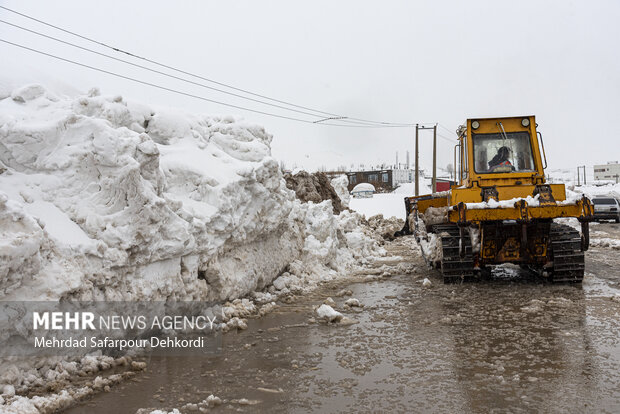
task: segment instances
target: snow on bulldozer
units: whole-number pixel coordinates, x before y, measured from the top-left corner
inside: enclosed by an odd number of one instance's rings
[[[532,270],[554,282],[580,283],[584,275],[584,254],[589,244],[589,223],[593,217],[592,203],[585,196],[567,199],[565,185],[546,182],[544,171],[547,165],[542,136],[538,131],[534,116],[468,119],[457,131],[458,143],[454,149],[456,182],[449,191],[405,198],[406,222],[404,227],[397,235],[414,234],[428,264],[440,270],[446,283],[475,279],[489,273],[492,266],[510,263]],[[577,229],[557,220],[574,217],[580,224]]]

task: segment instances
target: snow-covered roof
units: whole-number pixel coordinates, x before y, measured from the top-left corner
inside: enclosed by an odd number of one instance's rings
[[[368,183],[360,183],[353,188],[352,192],[372,191],[374,192],[375,191],[375,187],[372,184]]]

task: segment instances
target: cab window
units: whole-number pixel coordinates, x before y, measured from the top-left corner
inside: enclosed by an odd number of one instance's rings
[[[528,132],[507,132],[505,136],[499,133],[485,134],[473,134],[474,164],[476,173],[499,173],[522,172],[530,172],[535,171],[535,167],[532,154],[530,136]]]

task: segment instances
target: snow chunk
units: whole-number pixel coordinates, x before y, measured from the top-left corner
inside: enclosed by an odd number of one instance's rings
[[[204,400],[206,403],[208,407],[214,407],[218,406],[222,404],[222,402],[220,398],[211,394]]]
[[[291,279],[290,275],[282,275],[273,281],[273,286],[278,290],[282,290],[288,287],[291,283]]]
[[[343,315],[339,312],[335,311],[330,305],[322,304],[316,311],[317,315],[319,318],[328,322],[337,322],[343,319]]]
[[[492,198],[486,202],[470,203],[466,203],[467,209],[485,209],[508,208],[514,208],[515,203],[521,200],[525,200],[529,207],[539,207],[539,197],[538,193],[535,197],[529,196],[522,198],[519,197],[507,200],[496,201],[496,200]]]
[[[344,305],[350,307],[361,307],[363,306],[358,299],[354,298],[350,298],[345,301]]]
[[[15,394],[15,389],[12,385],[8,384],[2,387],[2,395],[5,397],[13,397]]]
[[[326,298],[323,303],[329,306],[334,307],[336,306],[336,302],[330,297]]]
[[[338,297],[350,296],[354,293],[350,290],[348,289],[343,289],[338,292],[337,292],[335,296]]]
[[[590,246],[593,247],[602,247],[609,248],[615,250],[620,250],[620,240],[616,239],[608,238],[591,238],[590,241]]]
[[[48,93],[46,89],[42,86],[37,84],[31,84],[14,90],[11,95],[11,97],[15,102],[24,103],[46,95]]]

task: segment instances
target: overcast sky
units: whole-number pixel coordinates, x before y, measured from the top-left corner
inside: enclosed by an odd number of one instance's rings
[[[57,0],[53,1],[1,0],[0,4],[81,34],[158,61],[222,82],[297,104],[347,116],[391,122],[437,122],[451,131],[469,117],[536,115],[552,168],[571,168],[620,159],[617,125],[620,111],[620,1],[600,1],[316,1],[115,1]],[[104,94],[115,94],[156,105],[178,106],[194,112],[237,115],[263,125],[274,135],[273,154],[289,166],[328,167],[365,163],[393,162],[397,150],[403,163],[406,149],[413,151],[414,130],[341,128],[296,122],[249,113],[151,88],[0,44],[2,75],[19,78],[38,70],[43,83],[55,78],[84,91],[98,85]],[[127,75],[216,100],[295,117],[308,117],[217,93],[123,65],[0,24],[0,38]],[[0,18],[88,47],[95,46],[0,9]],[[451,160],[454,135],[440,127],[439,164],[444,167]],[[431,131],[421,134],[421,164],[431,166]]]

